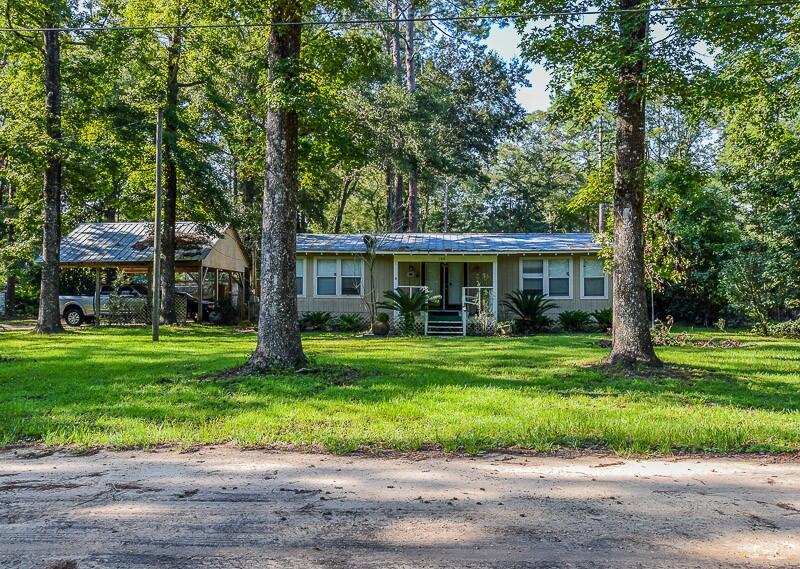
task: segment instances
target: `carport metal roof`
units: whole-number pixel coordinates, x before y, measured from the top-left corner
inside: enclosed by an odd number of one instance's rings
[[[62,239],[60,258],[62,267],[93,267],[116,266],[145,269],[153,262],[153,224],[148,222],[118,222],[114,223],[83,223]],[[176,227],[176,249],[175,260],[178,267],[191,267],[194,271],[201,262],[212,268],[218,264],[220,269],[240,271],[249,265],[249,260],[236,232],[231,228],[210,228],[194,222],[177,222]],[[219,263],[213,258],[223,256]]]

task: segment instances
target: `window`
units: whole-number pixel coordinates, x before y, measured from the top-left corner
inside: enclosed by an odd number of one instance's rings
[[[335,259],[317,259],[316,272],[316,294],[320,296],[336,296],[337,292],[337,269],[338,261]]]
[[[585,298],[607,298],[607,276],[604,269],[604,264],[602,260],[597,258],[590,258],[586,257],[581,259],[581,296]]]
[[[520,289],[555,298],[571,298],[572,293],[571,264],[571,258],[533,259],[522,258],[521,263]]]
[[[355,258],[335,259],[320,258],[316,260],[316,296],[361,296],[363,265],[362,260]]]
[[[305,259],[296,259],[296,294],[299,296],[305,296],[305,287],[304,289],[305,281]]]
[[[570,259],[550,259],[547,263],[549,296],[554,297],[570,297]]]
[[[361,282],[362,278],[361,271],[362,265],[360,260],[354,259],[341,260],[341,295],[346,296],[356,296],[360,295],[361,289]]]
[[[540,294],[544,294],[544,260],[532,260],[522,259],[522,290],[527,291],[531,291]]]

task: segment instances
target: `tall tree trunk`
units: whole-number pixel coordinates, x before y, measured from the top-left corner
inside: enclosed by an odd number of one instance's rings
[[[342,193],[339,202],[334,222],[334,233],[337,234],[341,233],[341,227],[343,222],[343,218],[347,202],[357,183],[357,178],[345,178]]]
[[[15,314],[17,276],[12,271],[17,267],[9,266],[8,271],[5,288],[6,302],[6,314],[10,316]],[[6,183],[3,187],[0,187],[0,204],[6,209],[5,218],[16,218],[18,214],[14,204],[15,192],[14,186],[10,183]],[[13,243],[15,238],[14,223],[7,223],[5,230],[6,238],[9,243]],[[3,203],[3,196],[5,196],[5,200]]]
[[[306,360],[302,347],[298,319],[295,278],[298,172],[298,116],[296,110],[282,102],[270,102],[267,111],[266,124],[267,148],[266,152],[261,253],[261,289],[257,347],[250,360],[251,366],[263,371],[273,368],[297,368],[305,364]],[[290,89],[297,83],[301,40],[301,27],[296,25],[270,27],[268,52],[269,81],[273,85],[281,85]],[[300,4],[291,0],[279,0],[272,6],[271,21],[301,22]]]
[[[407,9],[406,32],[406,88],[408,93],[413,96],[416,90],[415,49],[415,11],[414,0],[411,1]],[[419,210],[418,179],[418,166],[415,158],[412,157],[408,177],[408,204],[407,213],[408,217],[407,222],[408,231],[413,232],[418,232]]]
[[[49,144],[46,154],[43,186],[44,212],[42,255],[43,263],[40,287],[40,296],[38,317],[36,332],[47,334],[64,332],[60,321],[59,304],[60,246],[61,194],[62,193],[61,102],[60,39],[58,30],[43,31],[44,45],[46,132]],[[49,20],[46,27],[54,27],[54,21]]]
[[[172,30],[167,48],[168,56],[167,69],[166,102],[164,110],[164,129],[163,136],[164,148],[163,163],[164,171],[163,222],[162,235],[161,302],[162,317],[165,324],[174,324],[177,320],[175,309],[175,271],[176,237],[177,183],[177,171],[176,154],[178,134],[178,124],[179,74],[181,45],[182,41],[181,28]]]
[[[597,163],[598,171],[598,175],[602,176],[604,162],[603,147],[604,141],[603,120],[603,116],[601,111],[598,122],[597,144],[598,158]],[[602,233],[606,229],[607,221],[607,204],[603,201],[601,201],[598,206],[598,233]]]
[[[397,210],[397,202],[402,203],[402,195],[399,199],[397,195],[396,176],[400,174],[396,172],[394,166],[390,163],[386,169],[387,215],[387,231],[402,231],[402,224],[403,212]],[[401,11],[398,0],[391,0],[391,17],[393,22],[390,45],[390,52],[392,58],[394,81],[401,86],[403,74],[402,69],[403,63],[401,51],[401,42],[400,25]],[[394,139],[391,144],[396,151],[396,145]]]
[[[402,173],[398,172],[395,175],[395,186],[393,194],[393,199],[394,203],[392,208],[393,216],[391,223],[391,231],[396,232],[402,232],[404,229],[404,184]]]
[[[449,233],[450,203],[449,180],[445,177],[444,193],[443,214],[443,229],[444,233]]]
[[[392,0],[392,15],[393,25],[391,47],[395,78],[398,84],[402,84],[402,68],[401,47],[400,22],[401,12],[399,4],[399,0]]]
[[[644,12],[629,12],[620,15],[620,36],[626,63],[619,69],[620,89],[617,104],[616,129],[616,157],[614,181],[614,248],[613,271],[613,340],[609,362],[628,365],[636,363],[659,365],[660,361],[654,351],[648,323],[645,279],[643,214],[645,173],[645,68],[644,53],[648,31],[648,14]],[[622,0],[619,7],[624,10],[637,8],[642,0]]]
[[[17,275],[13,274],[9,274],[7,278],[5,287],[6,303],[6,316],[15,316],[16,294]]]
[[[386,201],[386,225],[387,231],[391,231],[393,223],[394,213],[393,214],[394,202],[394,179],[395,175],[393,167],[389,164],[385,169],[385,179]]]
[[[418,173],[416,163],[413,162],[409,173],[408,190],[408,216],[407,225],[408,231],[413,233],[418,231],[419,215]]]

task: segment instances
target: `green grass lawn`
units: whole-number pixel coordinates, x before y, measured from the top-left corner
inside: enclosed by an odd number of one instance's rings
[[[676,374],[645,378],[613,374],[595,366],[608,351],[597,346],[600,335],[545,335],[526,338],[378,339],[326,334],[303,337],[305,348],[315,365],[353,367],[358,374],[285,375],[260,377],[225,376],[217,373],[245,362],[255,343],[255,334],[220,328],[191,326],[163,331],[160,344],[151,344],[148,329],[90,329],[53,337],[40,337],[21,332],[0,333],[0,444],[151,446],[164,443],[185,445],[231,441],[241,445],[317,444],[337,453],[365,448],[412,450],[430,446],[472,452],[490,448],[520,447],[547,451],[560,447],[603,447],[622,452],[721,451],[787,451],[800,449],[800,342],[736,335],[749,346],[735,349],[662,348],[659,355],[676,369]]]

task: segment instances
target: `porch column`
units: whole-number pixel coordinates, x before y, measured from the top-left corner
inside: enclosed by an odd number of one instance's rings
[[[493,305],[492,307],[495,320],[499,320],[498,309],[498,256],[495,256],[492,266],[492,277]]]
[[[393,254],[393,286],[396,291],[399,285],[398,261],[397,256]],[[395,320],[396,323],[399,315],[397,310],[393,311]]]

